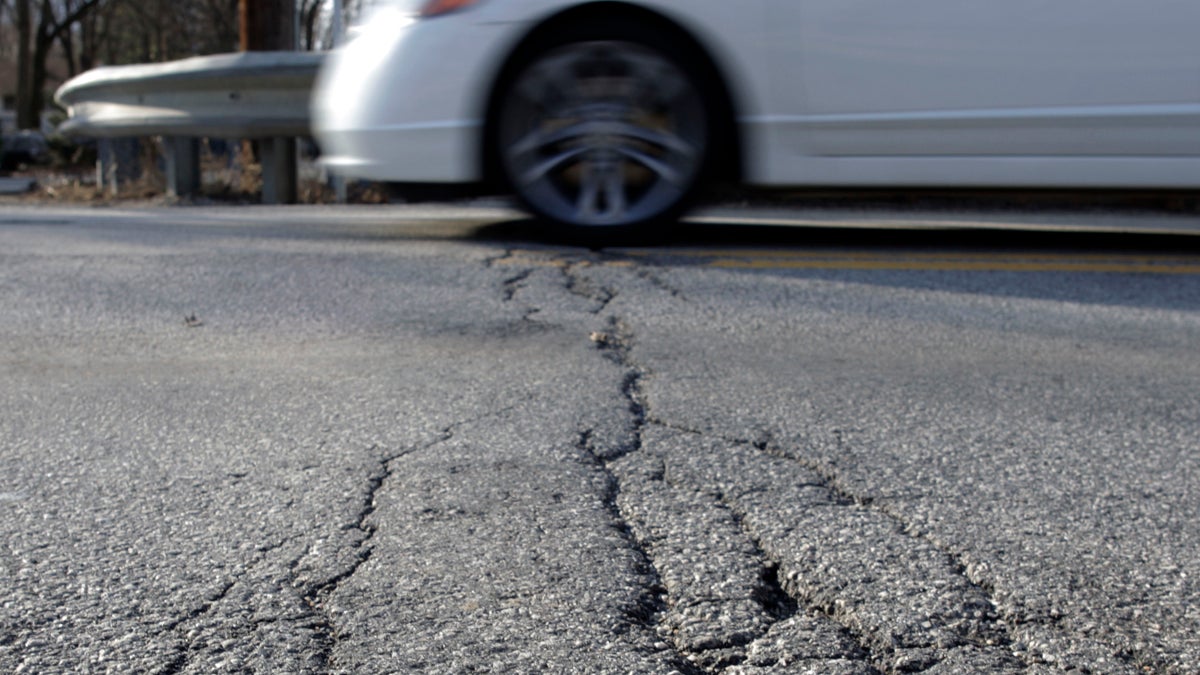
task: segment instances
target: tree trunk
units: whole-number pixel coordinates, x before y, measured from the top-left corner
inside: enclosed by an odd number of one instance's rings
[[[98,13],[94,12],[89,14],[81,24],[79,59],[79,72],[85,72],[92,69],[96,64],[97,44],[96,35],[97,31]]]
[[[34,47],[30,69],[30,114],[33,121],[27,128],[41,128],[41,114],[45,106],[45,89],[47,78],[47,59],[53,40],[46,37],[39,31],[34,40]]]
[[[51,0],[42,0],[36,30],[32,20],[32,0],[15,0],[18,29],[18,67],[17,122],[20,129],[35,129],[40,127],[45,95],[44,91],[47,79],[47,59],[53,45],[64,32],[69,33],[71,27],[86,15],[100,0],[86,0],[73,9],[67,7],[68,14],[60,23],[54,15]]]
[[[302,18],[304,34],[304,49],[311,51],[315,50],[316,46],[316,37],[317,20],[319,17],[322,6],[322,2],[313,2],[306,7],[302,8]]]
[[[33,51],[30,66],[29,114],[32,120],[29,128],[41,128],[41,114],[45,106],[45,89],[47,77],[47,62],[50,50],[56,37],[54,32],[55,22],[50,0],[43,0],[37,27],[33,35]]]
[[[15,16],[18,32],[18,61],[17,66],[18,82],[16,108],[18,129],[28,129],[38,126],[37,114],[32,99],[32,21],[30,4],[31,0],[15,0]]]
[[[68,79],[76,76],[79,72],[78,64],[76,57],[75,41],[70,29],[59,34],[59,43],[62,47],[64,58],[68,71]]]

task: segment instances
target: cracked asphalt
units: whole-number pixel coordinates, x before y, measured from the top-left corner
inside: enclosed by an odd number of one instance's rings
[[[23,673],[822,673],[1200,673],[1200,278],[1196,248],[1088,269],[1097,252],[1087,234],[1070,235],[1078,251],[1033,250],[1030,263],[979,264],[992,252],[961,241],[971,265],[927,265],[919,255],[873,242],[871,232],[824,233],[819,267],[794,264],[814,249],[795,234],[755,242],[769,254],[710,248],[592,251],[533,242],[511,214],[486,210],[261,208],[85,209],[10,207],[0,216],[0,672]],[[863,265],[862,250],[891,262]],[[715,264],[745,253],[753,264]]]

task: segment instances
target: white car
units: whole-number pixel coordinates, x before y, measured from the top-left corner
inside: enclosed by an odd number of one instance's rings
[[[1200,188],[1200,2],[1193,0],[635,0],[584,2],[573,0],[382,0],[328,61],[318,80],[314,104],[315,131],[329,166],[350,176],[395,183],[474,185],[512,193],[534,214],[571,232],[608,234],[675,220],[717,180],[757,186],[928,187]]]

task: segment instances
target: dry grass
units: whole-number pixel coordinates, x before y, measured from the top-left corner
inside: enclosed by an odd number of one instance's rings
[[[0,204],[10,203],[25,204],[49,203],[102,205],[118,203],[205,203],[250,204],[260,203],[263,183],[261,165],[254,159],[252,149],[246,143],[233,145],[229,154],[213,154],[206,144],[202,144],[201,163],[201,187],[196,197],[180,199],[169,196],[166,191],[166,178],[161,167],[159,146],[154,142],[142,142],[141,147],[138,178],[121,181],[115,194],[105,187],[97,185],[95,166],[76,162],[52,167],[27,167],[11,175],[32,178],[37,182],[30,191],[21,195],[0,196]],[[325,181],[321,180],[312,165],[303,165],[298,188],[298,202],[302,204],[331,204],[337,201],[334,189]],[[389,202],[386,187],[370,183],[353,183],[347,189],[347,203],[378,204]]]

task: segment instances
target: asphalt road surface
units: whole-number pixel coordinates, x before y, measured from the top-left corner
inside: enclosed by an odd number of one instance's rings
[[[1200,240],[1196,218],[1088,214],[753,214],[751,227],[726,227],[738,213],[708,213],[677,246],[595,251],[537,242],[514,214],[497,208],[265,208],[85,209],[4,207],[0,230],[0,673],[528,673],[1200,673]]]

